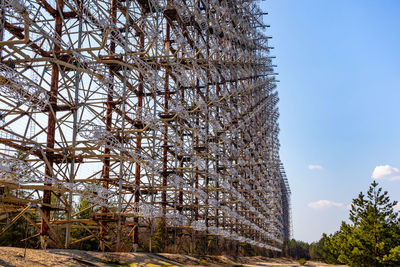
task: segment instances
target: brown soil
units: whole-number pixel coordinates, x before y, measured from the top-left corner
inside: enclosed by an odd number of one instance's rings
[[[27,266],[32,267],[40,266],[47,267],[59,266],[63,267],[70,266],[122,266],[120,267],[148,266],[152,267],[159,266],[239,266],[247,267],[262,266],[300,266],[297,261],[284,258],[277,258],[273,259],[259,256],[255,257],[212,256],[191,256],[178,254],[158,253],[160,254],[142,253],[106,253],[77,250],[49,249],[45,251],[41,250],[17,248],[11,247],[0,247],[0,266],[11,267]],[[306,266],[328,266],[327,264],[311,262]]]

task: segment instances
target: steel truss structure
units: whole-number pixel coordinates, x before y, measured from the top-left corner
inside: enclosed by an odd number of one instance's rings
[[[22,216],[35,227],[45,249],[49,240],[58,247],[66,247],[96,237],[102,250],[125,250],[121,244],[145,242],[151,242],[157,223],[164,226],[166,239],[179,251],[203,239],[208,247],[211,239],[220,244],[225,240],[248,243],[253,246],[279,251],[284,238],[289,236],[289,188],[279,157],[277,94],[273,66],[269,55],[268,38],[261,30],[266,27],[262,21],[263,14],[254,0],[1,0],[0,43],[0,181],[2,233]],[[80,240],[71,240],[71,231],[76,228],[84,229],[86,234]],[[91,204],[83,210],[75,210],[82,198]],[[87,210],[92,210],[92,217],[83,219],[78,215]],[[28,213],[35,214],[37,219],[29,218]]]

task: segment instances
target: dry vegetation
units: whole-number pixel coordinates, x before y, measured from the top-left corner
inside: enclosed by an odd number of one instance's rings
[[[255,266],[299,266],[298,262],[284,258],[279,258],[275,259],[257,256],[253,257],[214,256],[190,256],[186,255],[162,253],[158,254],[144,253],[106,253],[76,250],[51,249],[46,251],[40,250],[9,247],[0,247],[0,266],[10,267],[25,266],[33,267],[36,266],[46,267],[61,266],[63,267],[70,266],[164,266],[244,266],[248,267]],[[327,266],[326,264],[311,262],[307,266]]]

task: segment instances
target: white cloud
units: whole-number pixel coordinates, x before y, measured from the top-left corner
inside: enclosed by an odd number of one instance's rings
[[[395,211],[400,211],[400,202],[399,202],[393,207]]]
[[[397,168],[393,167],[389,165],[379,165],[381,166],[376,166],[372,174],[372,178],[375,179],[390,180],[388,181],[400,180],[400,170]]]
[[[323,170],[323,167],[320,165],[308,165],[308,169],[313,170]]]
[[[312,202],[308,203],[308,206],[313,209],[318,210],[325,209],[323,208],[338,207],[343,207],[343,203],[339,203],[327,200],[319,200],[315,202]]]

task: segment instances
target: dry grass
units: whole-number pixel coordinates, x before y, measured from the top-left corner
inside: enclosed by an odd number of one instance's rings
[[[191,256],[179,254],[159,253],[160,254],[142,253],[105,253],[88,251],[76,250],[50,249],[46,251],[40,250],[9,247],[0,247],[0,266],[9,267],[14,267],[25,266],[34,267],[38,266],[45,267],[62,266],[60,267],[71,266],[118,266],[122,267],[127,266],[148,266],[152,267],[159,266],[239,266],[247,267],[261,266],[300,266],[297,261],[284,258],[277,258],[273,259],[264,257],[244,257],[222,256]],[[328,265],[320,263],[310,262],[307,266],[328,266]]]

